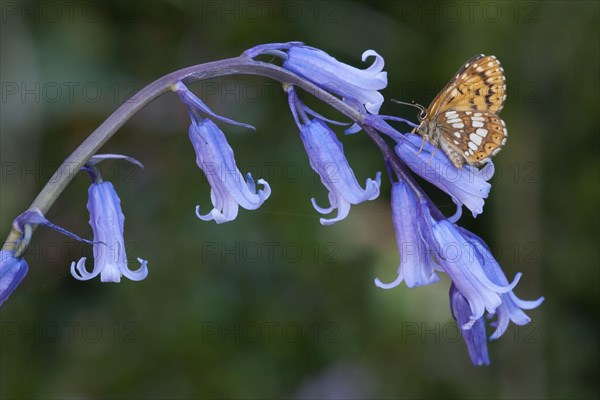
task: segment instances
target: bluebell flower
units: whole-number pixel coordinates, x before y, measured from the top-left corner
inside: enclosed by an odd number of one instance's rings
[[[211,187],[211,200],[214,208],[208,213],[204,215],[200,214],[200,207],[196,206],[196,213],[199,218],[205,221],[213,220],[218,224],[234,220],[238,213],[239,206],[249,210],[258,209],[271,194],[271,188],[265,180],[259,179],[257,183],[263,186],[262,190],[257,191],[255,183],[251,175],[248,173],[245,180],[237,167],[232,148],[230,147],[222,130],[209,118],[202,118],[200,113],[207,114],[214,118],[228,123],[254,128],[214,114],[202,101],[180,82],[175,85],[175,90],[189,109],[192,122],[189,129],[189,136],[196,153],[196,162],[205,174]]]
[[[435,272],[439,267],[435,261],[429,248],[419,235],[419,221],[417,215],[419,203],[413,190],[406,181],[402,180],[393,183],[391,191],[391,200],[392,216],[399,252],[401,259],[398,269],[398,276],[396,280],[388,284],[382,283],[377,277],[374,282],[379,288],[389,289],[395,287],[404,281],[409,288],[427,285],[440,281]]]
[[[381,181],[381,173],[377,172],[375,180],[367,179],[365,189],[361,188],[344,154],[342,144],[329,126],[325,123],[325,119],[304,105],[297,96],[293,87],[287,87],[290,107],[299,130],[301,138],[309,158],[309,162],[313,170],[318,173],[322,183],[328,189],[330,206],[325,208],[319,206],[314,198],[311,199],[314,208],[321,214],[328,214],[337,208],[338,212],[336,217],[329,219],[321,218],[320,223],[324,225],[330,225],[347,217],[352,204],[357,204],[369,200],[373,200],[379,196],[379,189]],[[317,117],[311,120],[307,114]]]
[[[453,283],[450,290],[450,299],[452,315],[461,328],[461,333],[466,343],[473,365],[490,365],[487,351],[487,337],[485,329],[485,317],[481,317],[474,321],[472,313],[473,308],[470,302]],[[534,301],[525,301],[518,298],[512,291],[499,293],[501,304],[493,311],[488,310],[487,318],[498,317],[490,324],[497,328],[488,340],[495,340],[501,337],[506,330],[510,321],[518,325],[527,325],[531,320],[522,310],[537,308],[543,301],[543,296]],[[489,249],[482,239],[462,228],[457,227],[457,229],[469,243],[487,278],[496,285],[507,287],[509,283],[501,268],[492,255]]]
[[[15,251],[23,241],[29,242],[31,231],[25,229],[27,225],[40,225],[48,227],[68,236],[87,243],[93,243],[90,241],[82,238],[52,223],[46,219],[39,209],[32,209],[26,211],[17,217],[13,223],[13,227],[17,232],[21,233],[21,237],[18,242],[12,244],[12,250],[6,249],[0,251],[0,305],[5,302],[16,288],[22,281],[28,272],[28,265],[22,256],[15,256]]]
[[[513,291],[522,274],[518,273],[511,284],[483,240],[444,217],[422,190],[409,176],[404,176],[392,185],[392,215],[401,256],[401,261],[398,271],[398,278],[390,284],[383,284],[376,278],[376,285],[383,288],[392,288],[404,281],[410,287],[433,283],[438,280],[436,271],[442,271],[448,274],[451,280],[450,300],[452,315],[458,323],[473,363],[477,365],[489,365],[487,349],[486,318],[498,317],[490,324],[496,327],[496,331],[491,335],[490,340],[498,339],[505,331],[510,321],[518,325],[528,324],[531,320],[522,310],[532,309],[540,305],[544,298],[533,301],[525,301],[518,298]]]
[[[470,305],[471,311],[469,322],[463,326],[467,328],[484,315],[485,310],[493,314],[502,303],[501,294],[509,292],[515,287],[522,274],[518,273],[511,284],[497,284],[493,282],[486,275],[484,268],[484,261],[469,236],[465,235],[464,231],[446,219],[433,218],[427,203],[423,202],[418,209],[420,222],[419,231],[423,238],[433,251],[434,255],[444,272],[448,274],[454,284]]]
[[[7,250],[0,250],[0,306],[6,300],[21,282],[24,278],[28,271],[28,263],[21,257],[15,257],[13,251]]]
[[[519,299],[512,291],[500,294],[502,303],[497,309],[495,314],[491,312],[490,317],[497,316],[496,321],[491,322],[496,328],[495,332],[490,336],[490,340],[495,340],[502,336],[506,330],[510,321],[518,325],[527,325],[531,320],[523,311],[523,309],[533,309],[537,307],[544,301],[544,297],[541,297],[536,300],[530,301]],[[498,285],[504,286],[508,285],[508,281],[500,266],[491,253],[490,249],[480,237],[460,227],[458,228],[474,249],[478,259],[482,261],[484,271],[488,279]]]
[[[457,206],[456,214],[449,219],[454,223],[460,218],[463,204],[469,209],[475,217],[483,212],[484,201],[488,196],[491,186],[489,182],[494,173],[494,164],[490,161],[481,169],[468,165],[458,168],[449,160],[445,153],[428,141],[423,141],[421,136],[410,134],[401,134],[384,120],[391,120],[403,122],[414,127],[418,126],[408,121],[398,117],[365,115],[365,123],[396,141],[395,151],[405,164],[415,173],[436,186],[449,195]]]
[[[396,152],[412,171],[436,186],[451,196],[451,197],[459,209],[464,204],[472,213],[474,217],[483,212],[484,199],[488,197],[491,186],[489,182],[494,173],[494,164],[490,161],[481,169],[465,164],[462,168],[456,168],[444,153],[428,141],[423,142],[422,136],[407,134],[404,140],[399,140],[396,147]],[[422,145],[422,150],[418,152]]]
[[[452,284],[450,288],[450,303],[452,316],[457,322],[463,338],[467,346],[468,352],[473,364],[477,366],[488,365],[490,364],[488,353],[485,321],[483,317],[479,319],[469,328],[464,329],[464,326],[469,324],[470,320],[471,309],[467,301],[457,288]]]
[[[498,313],[497,329],[492,338],[498,338],[505,330],[509,320],[521,325],[528,323],[529,319],[521,310],[535,308],[542,302],[543,298],[533,301],[522,301],[512,291],[518,282],[522,274],[518,272],[512,283],[509,282],[484,242],[477,236],[443,218],[433,218],[428,207],[419,207],[420,219],[420,233],[426,242],[429,243],[441,268],[449,275],[453,283],[469,305],[471,311],[468,321],[462,324],[463,329],[468,329],[484,316],[485,311],[491,315]]]
[[[77,263],[71,262],[71,275],[78,280],[89,280],[100,274],[100,282],[119,282],[122,276],[134,281],[144,280],[148,275],[147,262],[139,257],[140,267],[136,270],[129,269],[126,255],[124,237],[124,215],[121,208],[120,199],[117,194],[112,183],[103,180],[95,173],[91,173],[93,181],[88,190],[88,199],[87,208],[90,214],[90,222],[94,235],[93,251],[94,255],[94,266],[91,272],[86,271],[86,257],[82,257]]]
[[[300,42],[291,42],[287,43],[277,43],[257,46],[248,50],[244,54],[250,57],[254,57],[260,54],[274,54],[284,59],[283,67],[305,78],[328,92],[341,96],[345,102],[361,110],[365,110],[372,114],[377,114],[384,100],[383,95],[378,92],[387,86],[387,72],[383,71],[384,59],[375,50],[367,50],[362,55],[362,62],[366,61],[370,57],[375,57],[373,64],[365,69],[359,69],[339,61],[322,50],[305,45]]]

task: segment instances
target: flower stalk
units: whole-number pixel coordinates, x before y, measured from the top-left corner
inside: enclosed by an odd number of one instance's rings
[[[178,70],[162,77],[151,83],[132,96],[114,112],[76,149],[65,160],[49,180],[31,204],[28,209],[38,209],[45,215],[77,173],[96,152],[135,114],[151,102],[160,96],[175,89],[175,85],[180,81],[187,84],[202,80],[231,75],[255,75],[267,77],[277,80],[284,84],[294,85],[313,95],[318,99],[326,103],[353,121],[359,122],[361,118],[361,113],[333,95],[325,91],[309,81],[279,66],[255,60],[247,56],[243,56],[193,66]],[[25,243],[21,239],[23,234],[12,228],[1,250],[14,251],[16,256],[20,256],[26,249]],[[34,225],[31,230],[36,230]]]

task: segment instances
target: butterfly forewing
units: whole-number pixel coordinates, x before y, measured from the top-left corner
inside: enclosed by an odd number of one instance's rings
[[[504,72],[499,62],[495,56],[485,56],[481,54],[470,59],[456,74],[453,78],[434,99],[427,110],[427,117],[422,121],[425,131],[421,133],[441,146],[456,166],[460,167],[465,162],[472,164],[477,164],[496,154],[505,143],[507,134],[504,123],[497,114],[502,110],[506,96],[506,88]],[[428,122],[433,121],[433,129]]]
[[[434,100],[428,110],[428,114],[432,116],[450,109],[488,111],[496,113],[500,112],[506,98],[506,89],[504,71],[498,60],[493,56],[478,55],[469,60],[458,72]]]

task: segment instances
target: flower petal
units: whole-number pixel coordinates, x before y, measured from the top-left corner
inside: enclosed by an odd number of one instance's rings
[[[435,273],[435,268],[436,264],[429,249],[418,234],[419,226],[417,209],[419,206],[416,196],[411,187],[405,181],[401,180],[392,185],[391,199],[392,211],[392,217],[395,229],[398,247],[401,259],[398,269],[398,274],[404,278],[406,284],[409,288],[437,283],[439,279]]]
[[[146,278],[148,274],[147,261],[140,258],[136,258],[140,264],[140,267],[136,270],[131,270],[128,268],[126,268],[121,271],[125,277],[133,281],[140,281]]]
[[[473,364],[477,366],[486,365],[490,364],[488,353],[486,336],[485,323],[483,318],[476,320],[468,330],[463,327],[470,324],[470,313],[471,309],[467,301],[455,286],[451,284],[450,293],[450,301],[452,314],[461,329],[461,333],[465,342]]]
[[[91,279],[97,276],[101,272],[101,268],[97,268],[101,265],[98,263],[94,263],[94,269],[91,273],[87,271],[85,265],[87,258],[83,256],[77,263],[73,262],[71,264],[70,270],[73,277],[78,280],[83,281]]]
[[[372,56],[376,57],[374,63],[366,69],[362,70],[341,62],[321,50],[306,46],[292,46],[288,51],[283,67],[309,80],[325,90],[340,96],[349,104],[356,107],[362,107],[372,114],[377,114],[384,100],[383,96],[379,91],[387,86],[387,73],[382,71],[384,64],[383,58],[373,50],[368,50],[363,53],[363,61]]]
[[[469,165],[465,165],[461,168],[456,168],[442,151],[418,135],[406,135],[406,140],[399,140],[396,147],[396,152],[405,163],[417,174],[450,195],[456,204],[464,205],[471,210],[474,217],[483,212],[484,200],[488,196],[491,186],[487,181],[492,177],[494,165],[490,163],[480,170]],[[423,149],[419,152],[422,145]]]
[[[293,42],[263,44],[255,46],[243,52],[242,55],[243,56],[251,58],[254,58],[262,54],[271,54],[275,51],[280,51],[287,50],[294,46],[303,46],[305,43],[297,41],[291,41]]]
[[[4,250],[0,250],[0,306],[4,303],[16,288],[22,282],[28,271],[28,266],[26,261],[22,258],[14,258],[14,251]]]

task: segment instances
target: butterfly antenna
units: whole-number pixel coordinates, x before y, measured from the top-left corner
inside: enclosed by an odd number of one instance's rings
[[[391,99],[392,102],[399,104],[407,105],[410,106],[415,107],[420,110],[423,111],[425,111],[425,107],[415,102],[414,100],[409,103],[407,102],[400,101],[395,99]]]

